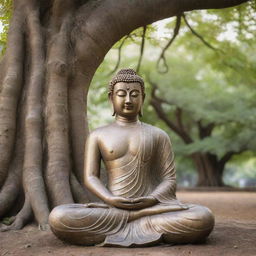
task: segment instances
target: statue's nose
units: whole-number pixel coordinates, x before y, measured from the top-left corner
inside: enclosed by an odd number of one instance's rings
[[[131,98],[129,94],[127,94],[125,100],[125,104],[130,104],[131,102]]]

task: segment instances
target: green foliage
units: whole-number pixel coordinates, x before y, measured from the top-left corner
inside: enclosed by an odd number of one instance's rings
[[[12,0],[0,0],[0,27],[2,27],[0,35],[0,45],[1,55],[3,54],[6,48],[7,37],[7,33],[9,26],[9,22],[11,17],[12,11]]]
[[[109,74],[110,70],[106,62],[102,62],[104,63],[98,68],[97,73],[92,82],[92,83],[88,97],[88,119],[90,131],[102,125],[111,121],[111,115],[110,104],[108,104],[107,96],[108,92]]]
[[[245,153],[235,157],[234,158],[232,162],[228,164],[226,170],[224,174],[224,180],[227,185],[236,186],[242,186],[242,187],[247,185],[246,182],[248,182],[252,181],[256,184],[256,171],[255,173],[256,159],[252,153],[247,152]],[[244,162],[243,159],[247,159]]]
[[[165,74],[157,73],[156,62],[160,54],[160,49],[164,47],[173,33],[175,17],[166,22],[165,28],[169,29],[162,38],[157,38],[156,24],[152,24],[147,31],[145,48],[140,73],[146,80],[146,92],[149,96],[152,89],[147,81],[148,77],[154,82],[158,84],[159,89],[157,95],[170,103],[162,105],[171,121],[175,120],[175,111],[179,106],[183,111],[183,118],[184,126],[194,142],[186,146],[182,140],[159,119],[149,102],[150,96],[147,97],[144,106],[144,114],[142,121],[155,125],[167,131],[173,143],[177,161],[178,177],[183,177],[191,174],[193,168],[190,161],[185,156],[195,152],[209,152],[216,155],[220,159],[228,152],[233,151],[239,153],[232,160],[227,168],[228,178],[235,171],[240,173],[237,178],[243,174],[248,177],[255,177],[256,172],[251,163],[250,168],[244,167],[255,158],[256,146],[255,130],[256,126],[256,109],[255,92],[256,76],[255,70],[256,66],[256,18],[255,0],[237,7],[220,10],[194,11],[186,14],[186,18],[191,26],[213,49],[209,48],[200,38],[194,35],[182,20],[181,28],[178,36],[166,53],[166,58],[169,68],[169,72]],[[117,56],[117,50],[122,41],[121,39],[109,53],[96,74],[90,93],[91,112],[96,109],[94,103],[100,103],[104,109],[107,105],[107,84],[111,77],[108,73],[115,67]],[[121,62],[119,68],[127,67],[136,68],[139,57],[142,27],[132,33],[123,45]],[[212,135],[203,139],[198,138],[198,121],[204,126],[214,123]],[[100,115],[98,124],[112,121],[104,115]],[[100,84],[104,84],[104,90],[99,90]]]
[[[8,217],[4,217],[6,218],[3,218],[2,223],[6,225],[11,225],[12,223],[12,218]]]
[[[174,112],[177,107],[183,109],[184,123],[187,131],[193,139],[194,143],[187,145],[180,143],[177,149],[179,153],[188,155],[195,152],[210,152],[221,157],[228,151],[233,151],[238,152],[245,149],[252,150],[256,150],[256,142],[254,134],[256,126],[256,114],[255,93],[250,87],[237,85],[238,86],[230,85],[225,81],[225,73],[218,71],[213,71],[210,65],[204,65],[201,59],[194,59],[190,60],[172,56],[172,64],[175,68],[171,69],[167,75],[159,75],[153,72],[150,73],[150,79],[157,83],[160,89],[158,96],[163,99],[167,100],[171,105],[163,105],[166,113],[171,120],[175,120]],[[213,135],[202,140],[198,137],[197,124],[199,121],[205,126],[211,123],[215,124]],[[150,72],[151,68],[150,66],[147,72]]]

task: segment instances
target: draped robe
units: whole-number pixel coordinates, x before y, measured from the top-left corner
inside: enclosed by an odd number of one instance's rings
[[[113,195],[129,198],[135,198],[145,196],[152,196],[157,199],[158,203],[153,206],[141,211],[141,217],[129,222],[129,217],[133,211],[120,209],[106,205],[92,207],[87,204],[74,204],[62,205],[55,208],[50,215],[49,222],[52,230],[56,236],[63,240],[76,244],[88,245],[99,244],[103,246],[119,246],[124,247],[148,245],[160,242],[173,243],[189,243],[201,240],[208,236],[212,230],[214,225],[214,218],[210,210],[205,207],[191,204],[184,210],[181,203],[176,198],[176,178],[173,152],[168,135],[160,129],[141,122],[139,141],[139,147],[136,154],[130,161],[122,166],[117,166],[118,170],[116,173],[114,168],[108,172],[109,178],[108,188]]]

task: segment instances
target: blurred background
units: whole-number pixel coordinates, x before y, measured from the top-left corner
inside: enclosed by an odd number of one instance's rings
[[[90,87],[88,99],[89,110],[88,115],[90,130],[113,121],[110,105],[107,98],[108,84],[113,75],[121,68],[133,68],[144,78],[146,89],[146,99],[144,104],[142,121],[159,127],[167,132],[171,139],[176,158],[177,174],[178,185],[182,187],[207,186],[229,186],[241,188],[250,187],[256,187],[256,74],[256,1],[252,1],[237,7],[219,10],[195,11],[179,16],[157,22],[149,26],[137,29],[123,38],[110,50],[101,66],[97,71]],[[10,14],[10,1],[5,0],[0,3],[1,23],[1,32],[0,45],[2,54],[5,50],[6,36]]]

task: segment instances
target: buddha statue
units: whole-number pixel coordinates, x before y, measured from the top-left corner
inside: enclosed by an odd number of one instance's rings
[[[75,244],[126,247],[133,247],[153,245],[159,243],[177,244],[186,243],[192,243],[204,240],[212,230],[214,225],[214,217],[208,208],[193,204],[184,204],[176,199],[176,182],[174,156],[170,140],[167,134],[162,130],[140,121],[138,117],[142,115],[142,108],[145,95],[144,90],[144,81],[131,69],[121,69],[110,83],[109,92],[109,98],[112,104],[115,121],[108,125],[99,128],[91,132],[87,140],[85,148],[85,186],[102,201],[83,204],[68,204],[55,207],[49,216],[49,223],[53,232],[59,239]],[[100,179],[100,169],[101,160],[103,160],[108,178],[108,183],[105,187]]]

